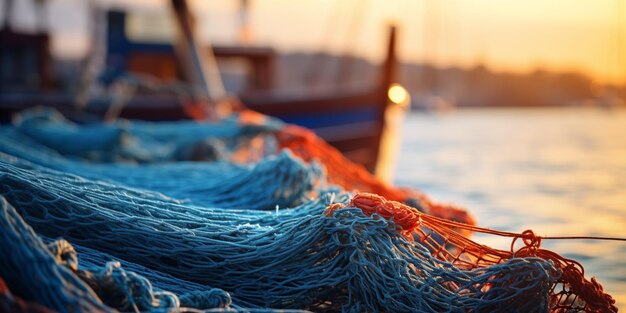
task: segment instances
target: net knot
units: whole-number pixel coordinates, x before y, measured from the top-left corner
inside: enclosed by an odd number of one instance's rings
[[[541,244],[541,237],[536,235],[533,231],[529,229],[524,231],[520,234],[514,237],[511,244],[511,252],[513,252],[513,256],[520,256],[535,255]],[[514,249],[515,244],[518,239],[522,239],[524,246],[516,251]]]
[[[393,221],[398,230],[406,237],[410,237],[411,232],[413,231],[421,225],[421,215],[423,214],[416,209],[395,201],[389,201],[379,195],[368,193],[358,193],[354,195],[350,201],[349,206],[358,208],[362,210],[364,214],[370,216],[375,213],[380,216],[388,220]]]
[[[211,288],[213,289],[198,291],[192,291],[188,293],[184,294],[180,296],[180,302],[181,306],[202,309],[224,308],[228,308],[232,304],[232,300],[230,294],[225,291],[221,289],[215,288]]]
[[[77,253],[74,248],[70,243],[62,239],[60,239],[55,241],[48,244],[47,247],[48,249],[59,263],[63,264],[66,267],[74,271],[78,270],[78,258]]]

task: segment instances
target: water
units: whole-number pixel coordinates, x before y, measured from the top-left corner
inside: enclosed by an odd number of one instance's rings
[[[435,199],[456,204],[468,208],[477,218],[480,226],[515,232],[531,229],[538,235],[566,236],[581,235],[626,237],[626,111],[608,111],[596,109],[482,109],[478,110],[462,110],[444,115],[412,113],[407,116],[403,128],[403,137],[395,181],[399,185],[416,187],[426,192]],[[610,294],[616,299],[619,308],[626,308],[626,242],[575,240],[566,241],[546,240],[541,245],[564,256],[576,259],[584,265],[586,277],[596,276]],[[511,240],[479,235],[474,240],[497,248],[508,249]]]

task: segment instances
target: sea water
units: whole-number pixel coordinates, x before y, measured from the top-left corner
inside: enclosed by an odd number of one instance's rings
[[[611,110],[583,108],[564,108],[560,109],[466,109],[444,114],[410,113],[405,118],[402,131],[402,142],[395,177],[396,185],[418,187],[436,200],[453,203],[466,208],[476,217],[480,226],[501,230],[519,232],[530,228],[538,235],[561,236],[613,236],[626,238],[626,110]],[[609,293],[616,299],[620,308],[626,308],[626,242],[579,240],[544,240],[541,246],[583,263],[586,277],[595,276]],[[503,249],[509,249],[511,240],[487,235],[474,235],[474,241]]]

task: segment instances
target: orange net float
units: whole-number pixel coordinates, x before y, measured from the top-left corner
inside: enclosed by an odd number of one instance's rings
[[[402,203],[388,200],[381,196],[368,193],[358,193],[353,196],[348,205],[338,204],[333,204],[327,207],[323,214],[330,216],[337,210],[346,207],[360,208],[364,214],[371,216],[375,214],[385,219],[392,221],[396,228],[406,239],[419,241],[438,259],[449,262],[462,269],[476,269],[502,263],[513,258],[537,257],[547,260],[551,260],[561,272],[561,276],[550,289],[550,312],[617,312],[615,301],[609,294],[605,293],[601,284],[593,277],[589,280],[585,278],[583,266],[579,262],[564,257],[552,251],[540,247],[542,238],[536,235],[530,230],[518,233],[499,231],[457,222],[423,213],[416,209]],[[510,251],[496,249],[470,240],[464,233],[481,233],[513,238]],[[524,246],[516,250],[515,245],[520,238]]]

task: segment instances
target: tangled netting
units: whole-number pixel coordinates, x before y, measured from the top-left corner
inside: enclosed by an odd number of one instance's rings
[[[526,311],[548,308],[549,287],[560,275],[552,262],[537,258],[517,258],[500,265],[472,270],[465,270],[433,257],[426,246],[407,239],[395,230],[394,222],[378,217],[369,217],[359,209],[347,208],[326,216],[320,213],[331,203],[329,194],[302,206],[280,212],[248,211],[244,216],[224,210],[188,207],[152,198],[152,206],[146,203],[123,207],[118,204],[137,199],[132,190],[108,186],[109,191],[94,189],[86,179],[80,188],[63,181],[73,181],[67,175],[15,161],[3,164],[2,195],[15,204],[24,220],[40,233],[50,237],[62,236],[71,242],[113,255],[183,280],[207,286],[217,286],[230,292],[234,304],[239,299],[258,307],[301,308],[316,310],[384,311],[461,311],[468,307],[485,310],[508,308],[520,308]],[[100,276],[111,275],[115,267],[108,266]],[[339,195],[333,200],[347,204],[346,195]],[[482,288],[487,285],[503,285],[499,288]],[[70,267],[78,262],[70,260]],[[123,309],[128,303],[119,303]]]
[[[56,111],[40,108],[24,112],[16,117],[15,126],[2,129],[3,135],[0,139],[6,143],[0,151],[21,157],[38,164],[96,179],[109,179],[136,187],[159,191],[180,199],[190,199],[202,205],[224,207],[220,204],[205,200],[214,180],[206,177],[213,176],[203,165],[194,164],[172,165],[171,161],[199,160],[208,161],[223,161],[220,165],[212,166],[213,170],[223,169],[222,174],[228,173],[232,163],[255,163],[286,148],[314,168],[316,162],[321,163],[326,172],[324,176],[328,182],[346,189],[377,193],[391,199],[408,203],[426,213],[469,224],[475,224],[473,217],[464,210],[434,202],[419,191],[392,187],[379,181],[364,168],[349,161],[338,151],[306,129],[288,125],[251,111],[243,111],[224,120],[214,123],[182,121],[162,123],[119,121],[108,124],[95,124],[79,125],[67,120]],[[308,189],[307,181],[317,185],[317,173],[303,169],[299,160],[298,164],[264,167],[269,173],[255,173],[245,177],[236,173],[230,177],[240,177],[239,183],[232,180],[234,187],[256,189],[246,178],[254,180],[257,185],[281,187],[280,193],[286,193],[297,198]],[[158,167],[142,170],[138,167],[125,168],[120,163],[156,163]],[[201,181],[192,181],[182,184],[177,183],[180,176]],[[64,165],[58,156],[75,161]],[[78,164],[75,160],[92,161],[87,166]],[[101,164],[115,162],[113,169]],[[289,184],[302,178],[308,176],[299,184]],[[287,201],[280,201],[274,205],[285,206]],[[266,202],[257,204],[261,208],[267,209]],[[163,167],[176,169],[166,171]],[[230,188],[222,185],[221,189]]]
[[[35,108],[15,116],[14,129],[66,157],[99,162],[128,162],[147,163],[192,160],[201,160],[210,161],[227,158],[231,158],[243,161],[248,160],[256,160],[259,156],[267,153],[266,149],[275,150],[272,137],[267,135],[282,128],[282,123],[269,118],[265,123],[239,123],[238,117],[234,115],[217,123],[185,122],[161,122],[157,123],[136,121],[131,122],[122,120],[111,123],[93,123],[81,125],[69,121],[56,111],[46,108]]]
[[[0,135],[1,146],[0,151],[25,159],[37,164],[83,177],[110,181],[128,186],[160,192],[171,197],[204,206],[237,209],[275,209],[276,206],[287,207],[298,203],[312,195],[317,187],[324,184],[324,178],[321,168],[315,164],[307,164],[296,158],[287,150],[275,155],[268,156],[254,164],[237,164],[223,160],[212,162],[178,162],[145,164],[141,165],[122,163],[86,163],[66,158],[34,141],[12,128],[5,128]]]
[[[192,308],[203,309],[231,309],[227,311],[265,312],[269,310],[257,309],[242,309],[231,305],[230,295],[222,289],[199,286],[179,280],[165,274],[155,275],[166,281],[173,280],[180,284],[190,285],[189,292],[179,295],[153,287],[148,279],[132,271],[125,270],[119,262],[109,261],[103,266],[88,262],[79,263],[76,251],[73,246],[64,240],[57,240],[46,245],[21,218],[5,199],[0,199],[0,238],[3,244],[0,248],[0,306],[4,312],[111,312],[117,310],[129,312],[178,312],[181,307],[187,312],[197,312]],[[97,253],[100,261],[107,255]],[[146,268],[135,266],[139,271]],[[21,296],[16,298],[11,292]],[[7,284],[11,286],[12,292],[8,289]],[[290,312],[305,312],[298,310],[294,310]]]
[[[235,304],[239,298],[247,305],[262,307],[365,311],[462,311],[468,308],[493,311],[516,308],[522,311],[549,310],[550,304],[593,308],[601,303],[585,298],[593,289],[595,282],[586,282],[576,264],[531,246],[515,255],[495,250],[487,250],[453,231],[454,227],[472,227],[424,215],[415,209],[371,195],[357,194],[349,203],[347,195],[321,192],[319,198],[288,210],[274,212],[247,210],[238,212],[180,204],[161,195],[94,181],[41,167],[19,159],[4,156],[0,166],[2,173],[0,193],[18,208],[21,216],[40,233],[51,238],[62,237],[74,243],[135,263],[171,277],[205,286],[217,286],[229,292]],[[92,275],[99,283],[119,266],[107,265],[105,269]],[[183,295],[189,293],[185,283],[176,283],[168,288]],[[570,280],[577,273],[583,285],[573,285]],[[595,300],[613,300],[603,294]],[[68,263],[71,269],[77,262],[72,259]],[[128,303],[120,303],[121,308],[128,308]],[[421,240],[412,240],[413,234]]]
[[[584,278],[584,271],[581,264],[573,260],[565,258],[552,251],[540,248],[541,239],[533,234],[530,230],[520,234],[496,231],[460,223],[424,214],[409,206],[393,201],[388,201],[380,196],[372,194],[356,194],[347,205],[337,203],[330,206],[325,210],[325,215],[332,215],[334,211],[343,207],[358,207],[368,216],[378,215],[395,221],[396,230],[408,237],[417,240],[427,247],[437,259],[450,262],[460,268],[471,269],[490,267],[496,264],[501,264],[517,258],[536,257],[553,262],[561,274],[558,280],[550,286],[550,301],[552,311],[561,312],[581,311],[602,312],[608,312],[617,311],[614,299],[603,291],[602,286],[592,277],[590,282]],[[511,251],[503,251],[480,245],[461,235],[456,229],[466,229],[470,231],[514,238],[511,247]],[[516,239],[522,239],[525,246],[515,251],[514,246]]]
[[[117,310],[127,312],[156,312],[208,310],[261,311],[272,309],[357,312],[527,312],[616,311],[613,300],[593,278],[586,281],[581,264],[540,248],[540,240],[530,232],[514,234],[474,227],[470,216],[458,209],[433,203],[424,194],[384,185],[303,129],[274,126],[264,118],[246,113],[233,120],[199,126],[189,121],[177,125],[122,122],[92,126],[94,131],[80,132],[87,126],[74,125],[50,112],[25,114],[16,126],[3,128],[0,138],[0,307],[22,312],[105,312]],[[467,236],[473,231],[513,237],[511,251],[496,250],[473,242]],[[125,139],[90,141],[99,131],[115,133],[116,128],[142,147],[154,147],[158,157],[150,157],[150,148],[137,153]],[[207,140],[219,150],[189,148]],[[374,191],[406,204],[353,190]],[[212,133],[184,135],[205,128],[214,129]],[[206,160],[200,163],[170,162],[196,158]],[[522,239],[524,247],[514,250],[515,239]],[[188,143],[158,150],[178,140]],[[194,151],[194,158],[183,157],[181,151]],[[271,152],[278,147],[291,148],[291,152]],[[245,132],[235,130],[243,124],[248,125]],[[63,147],[66,142],[84,146]],[[235,137],[243,137],[247,143],[238,142]],[[239,156],[252,151],[253,157]],[[103,148],[113,142],[114,149]]]

